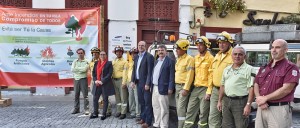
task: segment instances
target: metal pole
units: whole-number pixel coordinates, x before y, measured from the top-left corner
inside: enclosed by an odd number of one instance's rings
[[[0,88],[0,101],[2,99],[1,90],[1,85]]]

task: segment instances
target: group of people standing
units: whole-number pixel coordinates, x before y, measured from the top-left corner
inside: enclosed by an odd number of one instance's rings
[[[271,52],[272,59],[269,64],[261,67],[257,74],[253,67],[245,63],[246,55],[246,51],[243,47],[239,46],[232,47],[233,40],[230,34],[224,31],[217,36],[216,40],[219,47],[219,51],[215,57],[209,51],[211,44],[205,36],[198,38],[195,43],[197,47],[199,54],[194,57],[187,54],[190,43],[185,39],[179,39],[174,46],[178,58],[174,60],[167,56],[167,49],[165,45],[159,45],[157,53],[158,57],[155,61],[154,56],[146,51],[146,41],[139,41],[137,49],[132,49],[129,53],[126,61],[122,56],[124,52],[123,48],[119,46],[115,47],[114,52],[117,57],[112,62],[107,60],[107,56],[105,52],[101,51],[97,48],[92,49],[92,53],[94,58],[90,63],[84,59],[84,49],[78,49],[77,52],[79,58],[74,61],[71,69],[74,74],[75,104],[73,114],[79,113],[79,93],[81,89],[84,97],[84,104],[85,114],[89,114],[88,110],[87,83],[86,75],[89,68],[92,75],[93,111],[89,118],[98,118],[98,101],[101,94],[104,102],[101,120],[104,120],[108,116],[107,111],[109,103],[108,96],[115,95],[116,101],[116,112],[115,117],[122,119],[126,118],[127,106],[129,106],[130,118],[136,118],[137,123],[143,128],[152,127],[169,128],[169,100],[168,96],[175,93],[176,106],[178,119],[178,128],[190,128],[196,125],[201,128],[248,128],[248,118],[251,111],[251,105],[255,97],[258,107],[255,123],[256,128],[289,128],[292,124],[292,120],[290,103],[293,99],[293,95],[299,79],[299,70],[296,65],[287,60],[285,54],[289,48],[286,40],[278,39],[272,43]],[[199,116],[199,122],[195,124],[196,116]]]

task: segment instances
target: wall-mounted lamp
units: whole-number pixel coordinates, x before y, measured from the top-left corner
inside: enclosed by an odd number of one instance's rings
[[[201,24],[201,19],[196,19],[195,12],[196,9],[202,8],[204,7],[197,7],[193,8],[193,16],[191,16],[191,20],[189,20],[189,25],[191,29],[198,28],[204,23],[202,22]]]
[[[192,29],[201,27],[204,23],[203,24],[204,20],[205,19],[200,20],[202,19],[197,19],[194,21],[189,21],[190,27]]]

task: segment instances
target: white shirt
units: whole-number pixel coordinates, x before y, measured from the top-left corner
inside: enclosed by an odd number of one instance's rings
[[[144,52],[140,54],[139,52],[138,57],[138,59],[136,73],[136,78],[138,81],[139,77],[139,70],[140,64],[146,51],[144,51]]]
[[[163,63],[165,59],[165,56],[162,60],[159,58],[157,59],[158,61],[155,67],[154,66],[153,77],[153,82],[151,82],[155,85],[158,85],[158,81],[160,73],[160,70]]]

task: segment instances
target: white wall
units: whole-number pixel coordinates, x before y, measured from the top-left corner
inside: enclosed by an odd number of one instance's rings
[[[51,9],[51,8],[55,9],[53,8],[57,9],[61,9],[65,8],[65,0],[32,0],[32,7],[35,8],[47,8]]]
[[[115,58],[116,57],[114,53],[113,54],[114,47],[116,47],[118,45],[123,47],[125,51],[129,51],[132,47],[137,47],[137,26],[136,21],[111,21],[109,22],[108,41],[108,59],[111,60]],[[123,57],[126,58],[126,54],[124,54]]]
[[[180,24],[179,31],[185,33],[189,33],[190,29],[189,25],[189,21],[191,18],[190,8],[192,8],[188,5],[190,5],[190,0],[180,0],[179,3],[179,20]],[[179,37],[180,38],[186,38],[186,35],[184,35],[180,34]]]
[[[111,51],[113,51],[115,46],[119,45],[123,47],[126,52],[132,48],[137,46],[137,25],[136,20],[138,20],[138,16],[139,0],[108,0],[108,16],[109,21],[108,42],[108,59],[111,60],[115,58],[116,57],[114,53]],[[124,54],[123,57],[126,58],[126,54]]]
[[[108,0],[108,19],[113,20],[138,20],[138,14],[139,0]]]

